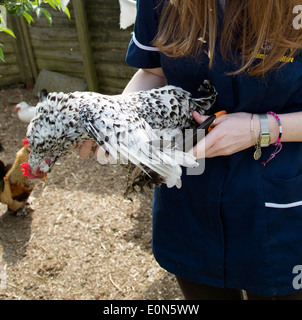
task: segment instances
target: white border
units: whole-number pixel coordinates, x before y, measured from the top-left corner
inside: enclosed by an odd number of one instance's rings
[[[287,208],[291,208],[295,207],[302,206],[302,201],[298,201],[296,202],[285,204],[271,203],[267,202],[265,203],[265,207],[270,208],[280,208],[282,209]]]
[[[137,47],[143,50],[148,51],[158,51],[160,50],[156,47],[146,46],[140,43],[136,38],[134,33],[133,31],[133,35],[132,37],[133,41]]]

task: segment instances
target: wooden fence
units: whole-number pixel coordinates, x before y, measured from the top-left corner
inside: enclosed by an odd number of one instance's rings
[[[131,37],[132,27],[121,31],[119,23],[120,9],[118,0],[72,0],[69,5],[71,16],[70,21],[64,13],[49,9],[54,23],[50,26],[46,18],[34,19],[35,23],[28,26],[25,20],[14,16],[10,16],[9,25],[16,34],[17,40],[1,32],[0,37],[0,43],[2,43],[6,62],[0,62],[0,87],[18,82],[33,83],[42,69],[53,71],[76,77],[85,78],[89,90],[110,94],[120,93],[136,70],[128,66],[125,62],[126,51]]]

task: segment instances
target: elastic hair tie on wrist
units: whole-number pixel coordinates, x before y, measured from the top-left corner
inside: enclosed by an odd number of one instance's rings
[[[282,149],[281,136],[282,138],[282,128],[281,121],[278,115],[275,113],[271,111],[270,111],[266,113],[272,115],[276,118],[277,122],[278,120],[279,130],[279,134],[277,142],[273,144],[276,148],[275,150],[270,156],[267,161],[260,163],[264,166],[276,156]]]

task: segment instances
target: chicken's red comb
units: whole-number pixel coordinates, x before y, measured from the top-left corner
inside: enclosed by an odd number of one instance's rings
[[[25,137],[26,138],[22,139],[22,142],[24,146],[29,144],[28,139]]]
[[[19,166],[21,167],[21,171],[23,172],[23,175],[31,179],[33,179],[38,178],[34,175],[33,174],[30,167],[28,163],[23,163]]]

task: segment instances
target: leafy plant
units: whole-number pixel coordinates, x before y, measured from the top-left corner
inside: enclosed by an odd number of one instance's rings
[[[16,15],[20,17],[24,17],[29,25],[30,24],[35,21],[33,17],[35,14],[38,19],[43,15],[46,17],[50,24],[52,24],[52,19],[51,14],[41,5],[45,4],[49,4],[52,8],[56,10],[60,10],[66,13],[66,14],[70,19],[70,14],[67,7],[70,0],[33,0],[35,1],[27,0],[14,1],[4,0],[0,0],[0,32],[4,32],[8,34],[13,37],[15,36],[12,30],[7,27],[7,14]],[[4,61],[4,55],[2,49],[3,44],[0,43],[0,60]]]

